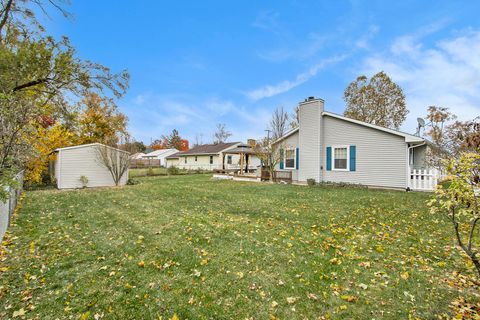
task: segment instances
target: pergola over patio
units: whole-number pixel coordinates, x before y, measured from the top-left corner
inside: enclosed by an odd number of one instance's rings
[[[239,155],[240,160],[239,173],[241,175],[248,171],[250,156],[255,154],[255,152],[252,147],[246,144],[241,144],[236,147],[232,149],[224,151],[224,155]],[[223,168],[225,168],[225,156],[223,159]]]

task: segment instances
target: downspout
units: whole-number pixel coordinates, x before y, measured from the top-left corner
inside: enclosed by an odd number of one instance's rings
[[[407,149],[407,185],[406,190],[409,191],[411,190],[410,181],[411,168],[410,167],[410,150],[427,144],[426,143],[425,140],[423,143],[416,145],[408,146]]]

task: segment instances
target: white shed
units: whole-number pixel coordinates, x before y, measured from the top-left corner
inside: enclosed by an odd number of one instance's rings
[[[54,165],[54,175],[59,189],[65,189],[89,187],[115,186],[114,178],[109,170],[101,159],[100,150],[109,150],[110,154],[115,154],[117,159],[129,158],[130,156],[128,152],[110,147],[97,143],[88,144],[56,149],[57,156]],[[128,167],[119,181],[119,185],[125,185],[128,179]],[[123,156],[124,154],[128,157]]]

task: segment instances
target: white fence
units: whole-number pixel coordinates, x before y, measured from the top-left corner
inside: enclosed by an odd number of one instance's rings
[[[411,170],[409,178],[409,187],[411,190],[426,191],[433,191],[438,183],[442,176],[441,172],[436,169],[419,169],[417,170]]]
[[[9,199],[5,202],[0,202],[0,243],[3,239],[3,237],[7,229],[10,224],[11,215],[15,208],[23,187],[23,180],[24,176],[23,171],[18,174],[16,178],[19,185],[19,189],[13,189],[7,190],[11,193]]]

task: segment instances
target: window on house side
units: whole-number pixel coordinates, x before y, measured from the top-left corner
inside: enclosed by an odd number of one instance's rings
[[[197,158],[198,159],[196,155],[195,157],[195,162],[197,162]]]
[[[285,169],[295,169],[295,160],[296,162],[295,155],[295,149],[287,149],[286,151],[285,149],[284,161],[285,165],[284,166]]]
[[[333,169],[336,170],[347,170],[348,162],[348,148],[346,147],[333,147]]]
[[[187,157],[184,158],[184,163],[187,164]]]
[[[210,164],[213,164],[213,156],[210,156]]]
[[[233,156],[229,155],[227,157],[227,164],[231,165],[232,163],[232,157]]]

